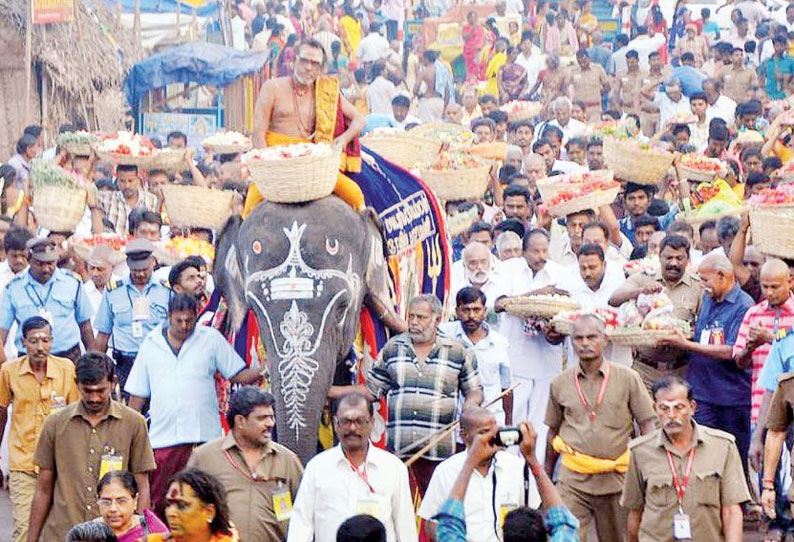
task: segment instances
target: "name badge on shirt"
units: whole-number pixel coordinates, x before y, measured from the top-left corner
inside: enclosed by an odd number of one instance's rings
[[[379,504],[377,499],[371,498],[362,498],[357,501],[357,514],[362,515],[369,515],[378,518],[379,516]]]
[[[52,326],[54,322],[53,323],[53,318],[51,312],[42,307],[42,308],[39,309],[39,316],[44,319]]]
[[[144,334],[143,331],[143,323],[140,321],[134,321],[132,324],[132,333],[133,337],[137,339],[142,338]]]
[[[687,514],[679,513],[674,515],[673,532],[675,540],[691,540],[691,529],[689,516]]]
[[[502,529],[507,514],[514,510],[518,508],[518,505],[513,503],[505,503],[500,506],[498,526]]]
[[[291,518],[292,506],[291,494],[287,488],[280,483],[274,490],[272,494],[274,511],[277,521],[281,522],[289,520]]]
[[[104,475],[109,472],[118,471],[123,470],[123,458],[124,457],[110,454],[106,454],[101,457],[99,479],[101,480]]]
[[[144,321],[150,319],[150,304],[148,298],[144,297],[139,297],[133,300],[133,321]]]
[[[705,329],[701,331],[701,332],[699,343],[703,345],[707,345],[710,344],[711,330],[707,329]]]

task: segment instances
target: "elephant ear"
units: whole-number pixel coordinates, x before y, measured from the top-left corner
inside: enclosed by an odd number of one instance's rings
[[[236,331],[241,326],[248,309],[244,288],[244,280],[240,258],[237,248],[237,240],[243,220],[239,215],[234,215],[228,219],[220,233],[217,241],[214,271],[216,286],[220,291],[227,303],[229,312],[231,329]]]
[[[372,209],[368,208],[361,212],[367,232],[367,262],[365,278],[367,289],[367,294],[380,302],[383,307],[393,307],[391,300],[383,236],[379,219]]]

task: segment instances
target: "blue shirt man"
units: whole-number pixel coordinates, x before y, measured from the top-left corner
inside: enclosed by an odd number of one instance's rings
[[[89,349],[94,339],[91,324],[92,309],[80,277],[69,271],[57,268],[58,251],[54,240],[34,238],[27,243],[30,265],[28,272],[20,274],[10,281],[0,302],[0,343],[4,343],[14,322],[18,323],[18,328],[15,343],[20,355],[26,353],[22,344],[21,323],[36,315],[45,318],[51,325],[53,337],[52,351],[55,356],[68,358],[76,361],[80,354],[80,341]],[[0,348],[0,363],[6,359]]]
[[[774,55],[760,64],[759,73],[763,81],[765,91],[771,100],[785,99],[787,95],[785,88],[785,82],[789,75],[794,74],[794,59],[786,53],[788,45],[786,36],[776,35],[773,39]]]

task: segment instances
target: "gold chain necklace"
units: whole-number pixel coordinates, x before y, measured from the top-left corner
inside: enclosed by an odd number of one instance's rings
[[[299,89],[297,88],[293,79],[291,79],[292,97],[294,112],[297,120],[298,126],[301,136],[306,137],[309,139],[313,139],[315,133],[309,129],[309,128],[303,121],[298,102],[298,97],[303,96],[306,92],[299,92]],[[313,93],[311,97],[313,107],[314,98]]]

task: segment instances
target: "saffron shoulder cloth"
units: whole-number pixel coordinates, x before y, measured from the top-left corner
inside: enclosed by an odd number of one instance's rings
[[[307,142],[333,144],[334,140],[347,130],[348,122],[342,113],[340,83],[337,76],[322,76],[316,82],[315,134],[313,140],[268,131],[264,136],[268,146],[285,145]],[[364,209],[364,196],[358,185],[344,173],[356,173],[361,171],[360,143],[356,136],[343,151],[340,169],[334,193],[357,210]],[[253,182],[248,191],[242,217],[247,217],[260,202],[264,199]]]

